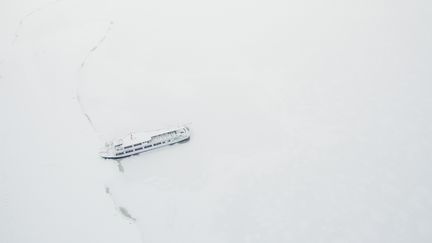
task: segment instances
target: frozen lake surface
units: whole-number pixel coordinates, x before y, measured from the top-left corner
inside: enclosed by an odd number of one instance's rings
[[[432,95],[432,16],[432,3],[427,1],[264,1],[137,1],[8,1],[0,3],[0,135],[0,242],[233,242],[432,242]],[[103,142],[133,132],[147,131],[187,123],[193,129],[190,142],[160,149],[118,161],[103,160],[96,155]]]

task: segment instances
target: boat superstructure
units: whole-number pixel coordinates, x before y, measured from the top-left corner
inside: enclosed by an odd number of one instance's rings
[[[99,152],[100,156],[106,159],[117,159],[126,157],[150,150],[165,146],[188,141],[190,138],[190,129],[186,126],[182,126],[174,128],[142,133],[132,133],[127,136],[123,138],[119,139],[106,143],[104,147],[100,153]]]

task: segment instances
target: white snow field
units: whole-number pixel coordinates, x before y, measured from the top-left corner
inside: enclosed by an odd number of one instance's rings
[[[234,0],[208,1],[68,0],[58,1],[2,0],[0,8],[0,243],[40,242],[121,243],[137,242],[294,243],[432,242],[432,2],[424,0],[402,1],[304,0],[282,1]],[[193,132],[190,142],[156,150],[116,162],[99,158],[97,154],[104,141],[133,132],[147,131],[187,123]]]

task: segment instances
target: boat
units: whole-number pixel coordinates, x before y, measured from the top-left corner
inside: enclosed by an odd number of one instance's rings
[[[173,128],[141,133],[132,133],[122,138],[107,142],[99,154],[102,158],[109,159],[118,159],[127,157],[151,150],[159,148],[164,146],[171,145],[178,143],[183,143],[189,141],[190,137],[190,129],[186,126],[182,126]]]

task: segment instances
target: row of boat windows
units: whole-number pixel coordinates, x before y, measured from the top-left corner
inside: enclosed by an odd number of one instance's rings
[[[126,154],[134,151],[135,150],[126,150],[128,151],[117,153],[116,152],[116,156],[123,155],[126,153]],[[147,145],[147,146],[136,148],[135,151],[143,150],[141,149],[145,148],[149,148],[153,146],[154,145]],[[154,146],[155,146],[166,143],[167,142],[162,142],[158,143],[155,143]],[[131,146],[127,146],[129,147],[125,147],[125,149],[128,148],[133,147]],[[139,145],[137,144],[135,145],[133,146],[135,146]],[[167,141],[170,142],[170,141],[171,140]]]
[[[132,145],[135,146],[133,147],[140,146],[143,145],[141,144],[143,143],[140,143]],[[124,147],[124,149],[127,149],[132,147],[133,146],[131,145],[129,146]]]
[[[131,146],[133,145],[129,145],[129,146],[124,147],[123,149],[128,149],[133,147]],[[134,144],[133,146],[136,147],[136,146],[140,146],[143,144],[141,143],[137,143],[139,144]],[[161,142],[154,144],[156,147],[156,145],[160,145],[162,143],[166,143],[165,141],[163,142]],[[144,146],[144,148],[151,147],[152,145],[146,145],[148,146]],[[170,140],[166,141],[168,142],[172,141]]]
[[[116,156],[123,155],[123,154],[132,152],[135,150],[126,150],[128,151],[117,153],[116,152]],[[149,148],[153,146],[151,145],[147,145],[147,146],[136,148],[135,151],[137,151],[141,150],[145,148]]]

